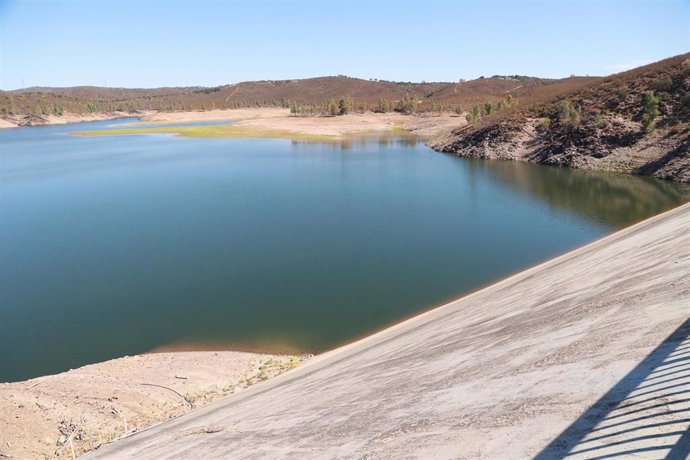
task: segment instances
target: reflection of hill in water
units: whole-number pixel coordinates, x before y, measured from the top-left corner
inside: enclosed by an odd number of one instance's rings
[[[690,187],[686,185],[663,181],[647,177],[540,166],[518,162],[475,160],[467,160],[470,174],[481,173],[501,184],[544,201],[551,207],[568,211],[612,228],[620,228],[634,223],[679,205],[690,200]]]
[[[293,140],[291,144],[300,146],[311,145],[319,147],[325,145],[329,145],[335,149],[344,150],[351,150],[354,148],[362,148],[373,144],[383,148],[393,147],[414,148],[425,143],[425,138],[419,136],[406,134],[385,134],[365,133],[358,135],[351,135],[343,139],[328,141],[322,141],[315,143],[307,141]]]

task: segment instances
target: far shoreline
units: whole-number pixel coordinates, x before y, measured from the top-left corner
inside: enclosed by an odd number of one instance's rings
[[[169,133],[182,137],[241,138],[281,138],[310,141],[340,141],[353,139],[362,135],[391,134],[410,135],[426,138],[463,126],[467,123],[463,116],[451,112],[438,113],[404,114],[396,112],[380,113],[369,112],[330,116],[292,116],[288,109],[270,107],[221,110],[175,112],[114,112],[94,114],[66,114],[62,116],[22,117],[11,117],[0,120],[0,128],[52,125],[132,118],[138,118],[136,122],[124,123],[116,129],[109,129],[76,131],[71,134],[92,136]],[[164,126],[168,124],[227,121],[233,124],[223,124],[180,127]],[[140,127],[144,124],[161,126]]]

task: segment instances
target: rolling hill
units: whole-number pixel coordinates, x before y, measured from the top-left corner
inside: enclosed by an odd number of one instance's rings
[[[544,92],[533,101],[491,116],[486,116],[431,142],[430,146],[436,150],[464,157],[528,161],[543,164],[651,175],[661,178],[690,183],[690,53],[688,53],[598,80],[588,82],[578,87],[550,95]]]
[[[574,77],[558,80],[553,80],[519,76],[498,76],[457,83],[419,83],[366,80],[342,76],[331,76],[305,79],[253,81],[215,87],[194,87],[139,89],[92,87],[88,86],[65,88],[34,87],[0,93],[0,118],[14,117],[18,124],[39,123],[42,117],[65,113],[82,114],[116,112],[134,113],[145,110],[166,111],[199,110],[278,106],[285,107],[295,104],[315,106],[317,112],[323,109],[329,100],[337,101],[345,95],[353,99],[355,111],[380,110],[382,101],[394,111],[403,97],[415,97],[419,102],[417,111],[459,110],[474,104],[494,103],[510,94],[523,104],[540,100],[544,94],[557,94],[597,79],[588,77]],[[23,123],[21,117],[30,117]]]

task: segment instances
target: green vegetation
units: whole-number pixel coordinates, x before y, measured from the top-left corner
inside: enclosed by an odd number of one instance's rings
[[[643,95],[642,102],[643,107],[642,112],[642,129],[644,133],[649,133],[653,131],[654,127],[654,121],[660,112],[658,111],[659,105],[659,99],[655,95],[653,91],[648,91]]]
[[[665,75],[652,81],[651,87],[656,93],[665,92],[669,92],[672,88],[673,82],[669,75]]]
[[[392,104],[390,100],[382,98],[378,99],[378,103],[376,111],[380,113],[387,113],[391,111],[392,109]]]
[[[560,123],[566,126],[575,127],[579,125],[581,121],[581,107],[576,104],[572,104],[568,99],[559,101],[557,112],[557,116]]]
[[[340,108],[338,104],[333,99],[329,99],[324,105],[324,113],[334,116],[338,115],[340,112]]]
[[[173,127],[167,126],[143,128],[111,129],[79,131],[73,132],[70,134],[85,136],[108,136],[154,134],[175,134],[180,137],[201,138],[281,138],[299,141],[311,141],[315,142],[332,140],[334,136],[319,134],[311,134],[281,130],[264,129],[238,126],[236,125],[208,125],[206,126],[195,126]]]
[[[474,106],[472,109],[471,113],[469,116],[471,120],[471,122],[475,122],[481,120],[483,113],[482,107],[478,106]]]
[[[400,101],[398,107],[399,111],[406,114],[411,114],[416,112],[418,107],[419,101],[416,95],[407,93],[403,97]]]
[[[352,97],[348,95],[341,97],[337,103],[334,99],[324,100],[319,107],[319,105],[311,104],[301,105],[294,101],[281,101],[281,106],[289,107],[291,115],[309,115],[313,116],[319,113],[332,116],[343,115],[353,112],[355,109],[355,103]],[[362,111],[367,110],[366,102],[360,107]]]
[[[466,117],[468,123],[476,122],[482,119],[483,117],[491,115],[517,105],[518,103],[517,99],[510,94],[506,99],[499,100],[495,105],[490,101],[488,101],[483,104],[473,106],[470,112]],[[462,113],[462,108],[460,107],[460,112],[456,111],[458,113]]]
[[[341,98],[338,105],[339,113],[340,115],[344,115],[352,111],[354,104],[352,98],[348,95],[342,97]]]

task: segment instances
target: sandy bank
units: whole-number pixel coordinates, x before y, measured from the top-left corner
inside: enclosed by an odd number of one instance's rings
[[[690,377],[677,369],[690,361],[690,203],[651,219],[352,344],[319,356],[295,371],[87,454],[88,458],[287,458],[529,458],[542,453],[544,458],[585,458],[624,457],[640,451],[661,457],[690,444],[681,440],[688,436],[690,403],[679,386],[690,385]]]
[[[7,128],[14,128],[18,126],[19,125],[15,123],[5,119],[1,119],[0,117],[0,129]]]
[[[103,443],[185,413],[193,407],[199,407],[281,373],[295,366],[303,358],[227,351],[213,352],[156,353],[122,358],[87,366],[56,375],[38,378],[22,382],[0,384],[0,458],[72,458],[68,438],[73,433],[72,443],[77,455]]]
[[[156,133],[175,133],[184,137],[213,137],[224,138],[272,137],[298,140],[340,140],[350,136],[371,133],[413,134],[426,137],[435,135],[466,124],[464,117],[452,113],[436,114],[404,115],[399,113],[375,113],[349,114],[341,116],[291,116],[288,110],[275,108],[259,108],[253,109],[221,110],[198,112],[152,113],[141,117],[141,121],[118,126],[127,128],[75,132],[81,135],[120,135]],[[229,125],[169,127],[165,123],[180,123],[231,120]],[[149,127],[153,123],[161,126]]]
[[[238,126],[262,130],[278,130],[303,134],[310,134],[330,136],[338,139],[352,135],[363,134],[369,132],[395,132],[415,134],[421,136],[429,136],[434,135],[444,130],[461,126],[466,123],[465,119],[454,114],[414,115],[404,115],[397,113],[366,113],[362,114],[350,114],[332,117],[297,117],[289,116],[268,118],[264,117],[259,117],[238,122]]]
[[[331,117],[327,116],[291,116],[289,110],[280,108],[248,108],[244,109],[179,112],[144,112],[133,114],[121,112],[90,114],[73,114],[37,116],[11,116],[0,120],[0,128],[62,124],[104,120],[128,117],[139,117],[141,121],[118,125],[132,129],[129,133],[127,130],[102,130],[79,133],[94,135],[135,134],[163,132],[175,132],[188,137],[283,137],[295,139],[329,139],[338,140],[353,135],[386,132],[413,134],[426,137],[434,136],[466,124],[465,117],[453,113],[406,115],[394,112],[385,114],[368,112]],[[189,127],[170,130],[163,125],[171,123],[213,122],[225,120],[233,122],[231,126]],[[142,125],[160,124],[161,128],[142,128]]]
[[[150,123],[154,122],[169,123],[200,122],[206,121],[239,120],[255,118],[265,118],[286,117],[290,115],[289,109],[277,108],[245,108],[243,109],[221,110],[195,111],[177,112],[150,112],[140,117],[142,122]]]
[[[355,113],[342,116],[291,116],[288,109],[274,108],[249,108],[232,110],[216,110],[201,112],[165,112],[151,113],[141,117],[142,122],[175,123],[207,121],[236,121],[238,126],[267,130],[278,130],[317,135],[340,136],[370,132],[381,132],[393,130],[400,130],[424,136],[434,135],[441,131],[458,127],[466,124],[465,118],[454,113],[406,115],[394,112],[388,113]],[[137,122],[127,125],[136,126]]]

